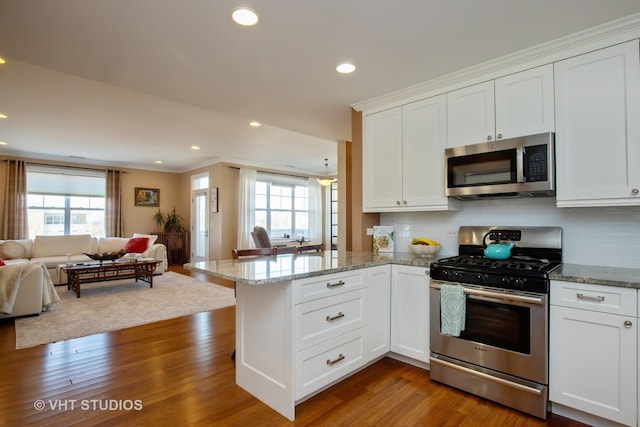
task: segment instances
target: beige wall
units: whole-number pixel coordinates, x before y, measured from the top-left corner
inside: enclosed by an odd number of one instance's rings
[[[176,179],[179,175],[172,173],[132,169],[119,169],[124,172],[122,180],[122,192],[124,225],[123,236],[130,236],[134,233],[146,233],[157,231],[152,217],[158,208],[135,206],[134,191],[136,187],[153,188],[160,190],[160,209],[166,211],[174,208],[185,217],[187,224],[190,210],[189,197],[184,198],[180,180]],[[4,208],[4,200],[6,184],[6,162],[0,160],[0,216],[3,216]],[[78,167],[83,165],[32,159],[22,159],[28,162],[43,164]],[[100,166],[86,165],[87,168],[100,169]]]

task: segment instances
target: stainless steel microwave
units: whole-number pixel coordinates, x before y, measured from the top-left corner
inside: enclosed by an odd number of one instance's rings
[[[463,200],[488,198],[555,196],[554,132],[540,134],[445,149],[446,195]]]

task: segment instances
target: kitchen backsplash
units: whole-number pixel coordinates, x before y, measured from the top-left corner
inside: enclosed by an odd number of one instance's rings
[[[459,212],[428,212],[382,213],[380,225],[395,226],[395,252],[409,252],[409,244],[411,237],[424,237],[441,242],[442,246],[439,255],[457,255],[457,230],[462,225],[533,226],[560,226],[563,230],[563,261],[569,263],[636,268],[640,267],[640,207],[582,208],[556,208],[555,198],[551,198],[481,200],[464,202]]]

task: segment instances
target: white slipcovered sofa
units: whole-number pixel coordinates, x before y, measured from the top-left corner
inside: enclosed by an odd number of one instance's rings
[[[70,254],[71,262],[87,262],[92,261],[85,253],[91,254],[118,251],[125,249],[130,238],[109,237],[98,238],[87,235],[67,235],[63,236],[37,236],[33,239],[13,240],[0,240],[0,258],[7,265],[0,267],[0,319],[4,318],[38,314],[59,299],[53,285],[66,284],[67,280],[66,274],[58,267],[67,262],[67,254]],[[142,257],[161,260],[154,273],[161,274],[168,268],[166,247],[162,244],[155,244],[156,235],[133,234],[132,238],[148,237],[146,250],[139,252]],[[12,304],[5,304],[10,294]]]
[[[59,301],[59,297],[44,265],[37,263],[18,263],[0,267],[0,319],[38,314],[42,311],[48,309],[50,305]]]
[[[45,265],[55,285],[66,284],[67,280],[66,274],[58,266],[67,262],[67,254],[71,254],[71,262],[88,262],[92,260],[85,253],[92,254],[124,250],[130,238],[118,237],[93,237],[89,235],[62,235],[60,236],[37,236],[33,239],[13,240],[0,240],[0,257],[6,264],[25,263],[41,263]],[[168,268],[166,247],[162,244],[155,244],[156,235],[136,234],[131,237],[145,237],[149,238],[147,249],[142,253],[142,257],[156,259],[161,261],[154,274],[162,274]],[[18,243],[22,248],[17,247]]]

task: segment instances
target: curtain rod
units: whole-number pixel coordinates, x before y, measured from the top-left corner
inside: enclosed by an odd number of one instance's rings
[[[59,168],[73,169],[80,170],[100,171],[111,170],[118,170],[111,168],[92,168],[79,166],[63,165],[52,164],[36,162],[26,161],[25,159],[24,163],[28,165],[45,166]],[[128,174],[128,172],[124,171],[118,171],[121,173]],[[6,158],[2,160],[6,162],[11,160]],[[14,161],[18,159],[13,159]]]
[[[267,171],[259,170],[255,170],[259,173],[265,174],[269,174],[287,177],[299,178],[304,179],[310,179],[310,177],[308,176],[303,176],[290,174],[282,173]],[[232,169],[238,170],[242,169],[240,167],[232,166],[227,166]]]

